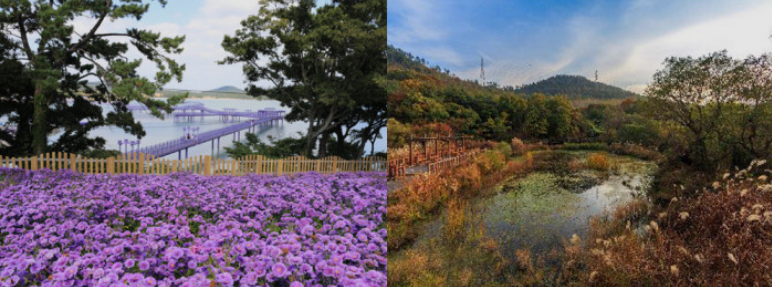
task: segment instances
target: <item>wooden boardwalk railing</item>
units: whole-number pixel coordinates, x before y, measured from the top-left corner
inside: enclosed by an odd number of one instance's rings
[[[474,158],[478,153],[479,155],[479,150],[472,150],[467,153],[454,157],[441,160],[437,162],[431,163],[428,166],[428,170],[429,174],[441,173],[443,171],[448,169],[462,164]]]
[[[18,158],[0,156],[0,167],[19,168],[30,170],[36,170],[44,168],[55,170],[67,169],[88,174],[156,174],[160,175],[177,172],[188,172],[203,175],[235,175],[258,174],[273,174],[280,175],[314,171],[326,174],[340,172],[355,172],[362,171],[385,172],[387,167],[385,158],[371,157],[354,160],[346,160],[336,157],[329,157],[321,159],[310,159],[299,156],[281,159],[271,159],[260,156],[248,156],[237,159],[217,159],[210,156],[196,156],[180,160],[161,159],[147,154],[137,153],[125,154],[104,159],[92,159],[73,154],[55,152],[32,157]]]

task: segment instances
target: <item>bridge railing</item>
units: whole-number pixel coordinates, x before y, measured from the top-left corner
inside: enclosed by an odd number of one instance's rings
[[[473,150],[466,153],[455,157],[447,158],[443,159],[439,161],[428,164],[428,172],[431,174],[441,173],[443,171],[462,164],[474,158],[481,151],[477,150]]]
[[[149,154],[137,153],[125,154],[115,157],[101,159],[89,158],[74,154],[55,152],[32,157],[8,157],[0,156],[0,167],[15,168],[20,168],[28,170],[38,170],[44,168],[56,171],[66,169],[88,174],[157,174],[161,175],[178,172],[186,172],[203,175],[228,175],[271,174],[281,175],[315,171],[324,174],[343,172],[386,172],[386,159],[379,157],[370,157],[353,160],[346,160],[336,157],[330,157],[319,159],[310,159],[303,157],[294,157],[278,159],[272,159],[261,156],[248,156],[237,159],[219,159],[208,156],[195,156],[180,160],[161,159]]]

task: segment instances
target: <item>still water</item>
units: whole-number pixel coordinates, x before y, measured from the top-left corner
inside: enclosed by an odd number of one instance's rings
[[[143,147],[160,143],[185,136],[185,127],[199,128],[198,133],[204,132],[221,128],[235,124],[222,122],[219,117],[213,116],[193,119],[189,121],[180,119],[176,121],[173,116],[167,116],[163,119],[156,118],[148,113],[138,111],[134,113],[135,120],[140,121],[147,135],[140,140],[140,146]],[[282,107],[278,101],[266,100],[212,99],[194,99],[185,102],[199,102],[211,109],[222,110],[226,108],[233,108],[239,111],[250,110],[254,111],[269,108],[273,108],[289,112],[290,108]],[[289,137],[299,138],[298,132],[305,133],[308,126],[307,122],[288,122],[284,121],[270,126],[259,127],[256,133],[262,141],[267,142],[269,136],[279,139]],[[219,150],[215,140],[214,149],[210,141],[193,147],[188,150],[188,156],[211,155],[220,158],[228,158],[224,148],[232,146],[234,135],[221,136]],[[104,138],[106,142],[105,148],[119,150],[118,140],[138,140],[135,136],[125,132],[120,128],[112,126],[98,128],[91,131],[90,136],[96,136]],[[386,128],[381,130],[382,139],[378,139],[375,144],[375,152],[386,151]],[[179,154],[175,153],[163,157],[170,159],[177,159]],[[246,129],[241,131],[240,140],[245,141]],[[105,113],[113,109],[108,105],[102,105]],[[368,143],[365,150],[365,154],[370,154],[370,144]],[[60,134],[55,134],[50,138],[54,141]],[[119,147],[122,151],[126,149],[125,145]],[[184,150],[181,156],[185,156]]]

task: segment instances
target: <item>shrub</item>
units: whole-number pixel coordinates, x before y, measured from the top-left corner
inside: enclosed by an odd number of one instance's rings
[[[514,137],[511,141],[510,143],[511,147],[512,155],[516,155],[515,156],[524,154],[527,151],[526,146],[520,138]]]
[[[609,161],[606,155],[605,155],[601,153],[593,153],[588,156],[587,161],[587,166],[588,168],[600,171],[606,171],[609,169],[610,165]]]
[[[503,153],[504,155],[509,156],[513,154],[513,149],[511,145],[506,143],[507,142],[500,142],[497,147],[497,150]]]

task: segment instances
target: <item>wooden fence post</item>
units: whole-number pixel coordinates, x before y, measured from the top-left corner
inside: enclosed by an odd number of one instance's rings
[[[211,169],[212,159],[210,155],[206,155],[204,159],[204,168],[203,175],[211,175]]]
[[[256,166],[255,173],[257,174],[261,174],[262,172],[262,168],[263,164],[262,159],[262,155],[258,155],[256,158]]]
[[[140,175],[144,175],[145,173],[145,158],[147,155],[143,153],[140,153],[139,156],[139,167],[138,165]]]
[[[38,169],[38,156],[35,156],[30,158],[31,162],[31,170],[33,170],[33,171]]]
[[[69,159],[69,165],[71,170],[73,171],[77,171],[76,162],[77,155],[75,154],[70,154]]]
[[[115,174],[115,157],[111,157],[107,158],[107,173],[111,174]]]
[[[237,175],[237,160],[233,159],[231,159],[231,175],[233,176]]]
[[[283,171],[283,160],[281,159],[278,160],[277,169],[278,175],[281,176]]]
[[[332,169],[331,173],[336,173],[337,171],[337,161],[338,157],[333,157],[333,162]]]

